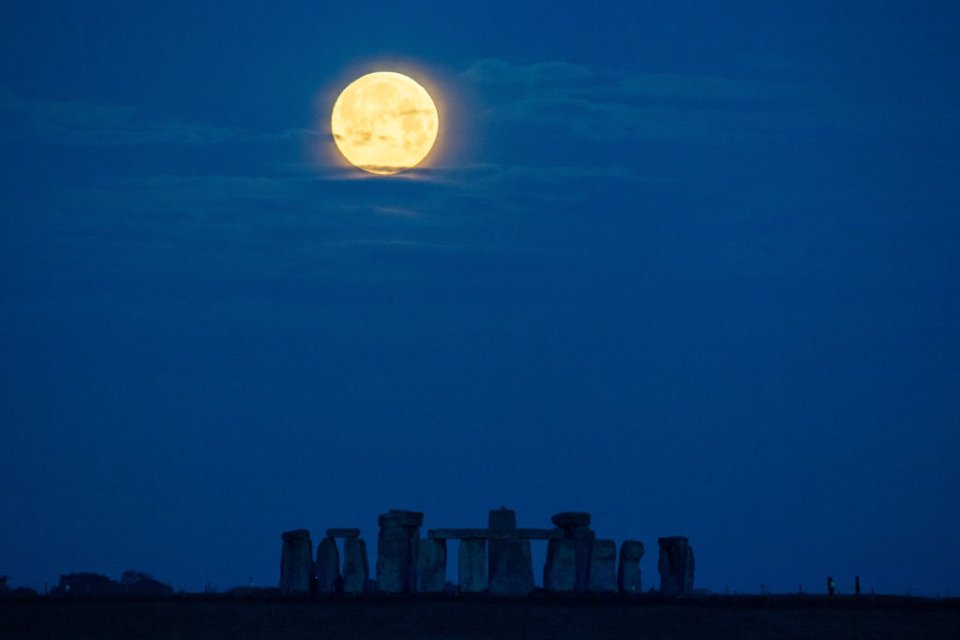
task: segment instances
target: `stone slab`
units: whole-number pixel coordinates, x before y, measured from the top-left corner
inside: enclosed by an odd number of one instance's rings
[[[357,528],[328,528],[326,531],[326,537],[331,538],[359,538],[361,531]]]
[[[660,575],[660,593],[664,595],[681,595],[693,593],[694,563],[693,549],[689,544],[688,538],[681,536],[671,536],[658,539],[659,548],[658,571]]]
[[[417,592],[424,593],[440,593],[444,591],[446,574],[446,541],[427,538],[419,541],[419,546],[417,570]]]
[[[561,512],[551,517],[551,522],[556,526],[562,528],[589,527],[591,521],[591,517],[590,513],[584,512]]]
[[[285,532],[281,536],[283,541],[281,559],[279,588],[282,594],[309,593],[313,569],[312,544],[308,529],[298,529]]]
[[[640,561],[644,553],[644,547],[643,542],[628,540],[621,543],[618,567],[618,588],[621,593],[642,593],[642,578],[640,566]]]
[[[588,582],[588,591],[593,592],[617,592],[616,560],[617,552],[616,543],[612,540],[594,540],[591,551],[591,561]]]
[[[488,567],[489,591],[491,595],[506,596],[525,596],[534,590],[534,583],[531,548],[529,540],[512,539],[514,540],[492,540],[488,542],[489,550]]]
[[[470,539],[493,540],[525,539],[538,540],[551,540],[563,538],[564,534],[563,529],[550,529],[520,528],[511,530],[507,529],[460,528],[458,529],[432,529],[427,531],[427,537],[435,539]]]
[[[317,549],[316,562],[314,566],[318,592],[327,594],[339,592],[341,587],[340,564],[339,552],[333,538],[327,537],[319,542]]]
[[[343,587],[344,593],[355,594],[364,592],[369,578],[369,570],[368,559],[365,541],[358,538],[347,538],[344,542]]]
[[[544,588],[549,591],[558,592],[573,592],[576,581],[576,570],[575,541],[567,539],[551,540],[548,545],[547,558],[544,570]]]
[[[480,593],[488,590],[488,572],[486,553],[486,544],[483,539],[475,538],[465,538],[460,541],[458,562],[459,590],[464,593]]]

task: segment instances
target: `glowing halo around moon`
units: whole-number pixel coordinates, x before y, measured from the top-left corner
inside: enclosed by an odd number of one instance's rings
[[[423,87],[408,76],[393,72],[375,72],[357,78],[341,92],[334,105],[331,117],[331,131],[337,148],[350,163],[367,172],[382,175],[391,175],[414,167],[423,161],[433,147],[439,131],[439,116],[434,102]]]

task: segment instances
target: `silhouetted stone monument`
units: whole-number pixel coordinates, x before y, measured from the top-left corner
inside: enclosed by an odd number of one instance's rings
[[[644,553],[644,547],[643,542],[628,540],[621,544],[618,569],[618,588],[623,593],[642,593],[642,585],[640,565],[640,561]]]
[[[426,593],[439,593],[444,591],[446,568],[446,540],[426,538],[419,541],[417,592]]]
[[[282,533],[283,543],[281,557],[280,581],[279,587],[282,594],[303,593],[309,593],[313,567],[312,548],[309,531],[305,529],[298,529]]]
[[[548,544],[547,557],[544,572],[544,588],[549,591],[558,592],[573,592],[576,581],[576,564],[575,541],[571,539],[560,539],[558,540],[550,540]]]
[[[353,538],[358,538],[360,535],[360,529],[356,528],[328,528],[325,535],[329,538],[342,538],[346,539]]]
[[[350,594],[357,594],[362,593],[369,578],[369,567],[365,541],[356,537],[349,537],[344,540],[343,592]]]
[[[617,592],[617,581],[615,568],[617,551],[616,544],[613,540],[595,540],[592,544],[590,569],[588,581],[589,591],[594,592]]]
[[[318,543],[315,567],[315,575],[317,582],[317,592],[327,594],[338,592],[341,584],[339,552],[333,537],[326,537]]]
[[[515,511],[504,508],[497,510],[490,510],[489,515],[489,528],[494,532],[505,533],[512,536],[506,539],[489,539],[489,592],[493,595],[515,596],[528,594],[534,589],[534,582],[530,544],[529,540],[515,537],[517,529]]]
[[[459,591],[466,593],[478,593],[488,590],[488,580],[486,550],[486,541],[481,538],[461,538],[458,559],[459,585]]]
[[[693,548],[689,545],[688,537],[678,536],[658,538],[659,554],[658,567],[660,578],[660,593],[665,595],[688,594],[693,592],[694,562]]]
[[[416,589],[419,545],[419,530],[423,520],[423,513],[399,510],[391,510],[379,517],[380,532],[378,537],[377,572],[378,589],[385,593],[415,593]]]
[[[564,512],[553,515],[551,519],[554,525],[563,530],[563,538],[575,541],[575,551],[576,573],[574,590],[581,593],[589,591],[589,575],[593,543],[595,538],[595,533],[590,528],[591,517],[589,513],[583,512]]]

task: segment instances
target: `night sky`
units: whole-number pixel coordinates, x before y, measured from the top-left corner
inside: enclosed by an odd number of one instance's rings
[[[960,591],[960,11],[954,1],[553,2],[283,2],[6,0],[0,7],[0,568],[14,586],[51,587],[62,572],[139,569],[184,590],[277,584],[283,530],[356,525],[375,547],[377,515],[392,507],[425,511],[425,527],[484,526],[489,508],[514,507],[521,526],[546,527],[556,511],[589,510],[599,536],[645,541],[644,587],[656,587],[657,536],[689,535],[697,557],[696,585],[718,592],[823,591],[829,574],[847,594],[859,574],[867,591],[937,595]],[[367,175],[336,160],[328,119],[335,96],[355,77],[377,69],[408,72],[437,98],[441,118],[439,143],[423,167],[390,178]]]

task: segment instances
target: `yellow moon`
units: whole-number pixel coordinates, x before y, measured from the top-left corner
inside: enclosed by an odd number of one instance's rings
[[[383,175],[395,174],[418,165],[430,152],[438,135],[439,119],[435,104],[425,89],[413,79],[395,72],[374,72],[356,79],[343,90],[334,104],[331,119],[331,131],[338,149],[350,163],[367,172]]]

